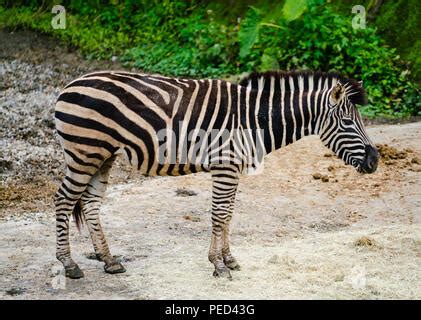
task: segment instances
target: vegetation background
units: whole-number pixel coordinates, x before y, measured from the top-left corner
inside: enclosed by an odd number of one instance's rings
[[[197,77],[221,77],[233,80],[245,72],[279,69],[309,69],[327,71],[337,71],[349,77],[363,80],[369,96],[369,105],[360,108],[365,117],[405,118],[421,115],[421,103],[419,97],[419,88],[421,76],[420,41],[420,22],[418,18],[421,4],[420,0],[340,0],[336,1],[310,0],[246,0],[242,1],[228,0],[207,1],[201,0],[182,1],[134,0],[119,1],[115,0],[101,1],[0,0],[0,28],[11,30],[27,28],[59,38],[70,48],[77,48],[89,59],[118,59],[126,66],[167,75]],[[51,25],[52,14],[51,9],[54,4],[62,4],[66,9],[66,29],[53,29]],[[365,29],[352,29],[352,7],[359,4],[366,8],[367,20]]]

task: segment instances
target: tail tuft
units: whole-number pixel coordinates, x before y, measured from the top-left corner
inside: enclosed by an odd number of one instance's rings
[[[72,213],[78,230],[80,231],[82,226],[84,222],[82,211],[81,200],[78,200],[74,208]]]

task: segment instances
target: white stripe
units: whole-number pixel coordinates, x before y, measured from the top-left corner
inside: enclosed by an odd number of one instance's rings
[[[208,126],[208,130],[206,130],[210,133],[216,120],[219,111],[221,99],[221,80],[216,80],[217,86],[217,91],[215,108],[212,110],[214,111]],[[199,156],[200,159],[202,159],[205,152],[209,155],[209,149],[206,143],[205,142],[200,149]],[[213,106],[209,106],[210,109]]]
[[[273,121],[272,117],[273,113],[273,101],[274,91],[275,79],[272,75],[270,81],[269,105],[268,114],[268,118],[269,124],[268,122],[270,136],[271,144],[271,151],[274,151],[275,149],[275,142],[273,128]]]
[[[283,127],[282,134],[282,138],[281,147],[287,146],[286,145],[286,128],[285,109],[285,78],[283,77],[282,76],[280,80],[281,100],[281,106],[282,126]]]
[[[309,134],[312,134],[312,122],[313,118],[311,102],[311,97],[313,93],[313,89],[314,81],[313,75],[310,75],[308,79],[308,83],[307,102],[307,106],[309,114],[309,118],[308,129]]]
[[[163,77],[161,79],[156,77],[149,77],[150,80],[157,82],[162,83],[171,87],[177,90],[177,97],[172,109],[172,113],[171,118],[167,122],[166,138],[167,138],[166,144],[167,150],[167,156],[165,160],[165,164],[161,170],[163,172],[167,170],[169,166],[171,159],[173,159],[177,156],[173,153],[175,152],[175,148],[173,148],[173,120],[179,109],[184,93],[183,89],[178,86],[167,81],[162,79],[172,79],[171,78]]]
[[[304,84],[304,80],[302,76],[298,76],[298,84],[299,96],[298,103],[299,101],[299,106],[300,114],[302,121],[300,136],[300,137],[304,137],[304,133],[305,123],[303,108],[303,101]]]
[[[320,124],[322,113],[321,99],[320,95],[322,82],[321,84],[321,77],[319,77],[317,86],[317,90],[315,94],[315,100],[314,104],[315,110],[315,114],[317,115],[317,119],[315,127],[315,133],[318,134],[320,133]]]
[[[250,96],[251,88],[252,84],[251,81],[249,81],[246,90],[246,104],[245,108],[246,116],[246,127],[249,128],[250,128],[249,110],[250,106],[249,101],[250,103]]]
[[[231,102],[232,104],[231,98],[231,94],[230,89],[231,83],[227,82],[224,83],[227,85],[227,95],[228,99],[227,104],[227,108],[224,120],[221,126],[221,128],[219,128],[219,132],[214,139],[214,141],[211,141],[210,147],[211,149],[212,150],[214,143],[218,141],[219,137],[223,134],[230,116],[231,112]],[[229,143],[229,140],[227,140],[218,148],[222,148],[227,144],[225,143]],[[231,131],[230,135],[231,137],[231,133],[232,133]]]
[[[179,147],[177,157],[177,163],[186,163],[188,159],[181,158],[187,156],[187,150],[184,150],[184,148],[187,148],[187,128],[190,121],[191,116],[196,100],[199,89],[199,85],[198,81],[194,80],[193,81],[195,88],[191,97],[185,113],[184,118],[181,124],[182,125],[180,134],[179,139]]]
[[[265,82],[265,78],[261,77],[258,81],[258,91],[256,99],[255,114],[256,130],[257,128],[256,137],[256,141],[252,140],[255,142],[254,147],[255,147],[256,155],[258,155],[258,149],[259,151],[262,147],[262,151],[265,151],[264,145],[264,141],[261,133],[258,115],[259,115],[261,104],[261,98],[263,91]]]
[[[209,105],[209,101],[210,95],[213,85],[213,80],[205,80],[209,82],[209,86],[204,99],[197,121],[196,125],[196,129],[198,129],[200,129],[206,114],[206,112],[210,106]],[[190,148],[188,157],[191,159],[193,158],[193,152],[196,151],[197,153],[197,147],[196,145],[192,143],[191,148]],[[192,135],[191,140],[192,141],[196,141],[199,132],[200,131],[196,130],[194,134]]]
[[[290,106],[291,114],[293,121],[293,129],[292,142],[295,142],[297,139],[296,133],[297,127],[294,111],[293,99],[294,97],[294,90],[295,92],[293,77],[290,76],[289,78],[290,90]]]

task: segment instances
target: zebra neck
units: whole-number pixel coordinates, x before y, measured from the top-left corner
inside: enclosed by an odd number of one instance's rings
[[[256,121],[243,121],[247,128],[261,132],[261,140],[264,144],[264,148],[267,154],[297,141],[305,136],[314,135],[318,135],[327,111],[323,106],[325,105],[327,96],[326,91],[296,91],[266,92],[263,90],[251,90],[250,96],[255,95],[254,103],[249,103],[248,114],[250,119],[252,114],[256,115]],[[243,120],[248,117],[242,116]]]

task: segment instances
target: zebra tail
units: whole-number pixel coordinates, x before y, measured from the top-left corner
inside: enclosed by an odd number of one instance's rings
[[[82,227],[84,223],[84,217],[82,213],[82,211],[81,200],[78,200],[72,212],[73,217],[76,224],[77,228],[80,233],[81,229],[81,225]]]

